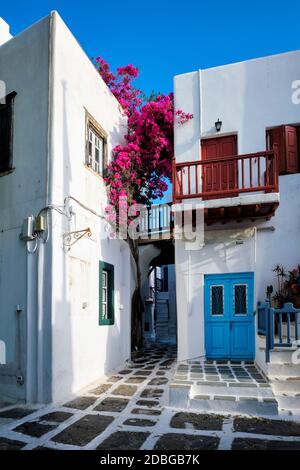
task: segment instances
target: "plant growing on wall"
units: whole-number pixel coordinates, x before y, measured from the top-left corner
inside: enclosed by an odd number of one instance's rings
[[[172,159],[174,154],[173,135],[174,117],[181,125],[193,117],[193,116],[180,110],[174,110],[173,93],[166,95],[162,94],[152,95],[148,100],[143,93],[133,85],[134,79],[138,77],[139,70],[132,65],[117,68],[116,74],[112,72],[108,64],[102,57],[97,57],[96,66],[102,78],[120,103],[128,119],[128,128],[124,144],[118,145],[113,149],[113,158],[106,171],[105,179],[108,189],[108,194],[110,202],[115,209],[113,217],[117,214],[115,221],[117,225],[122,223],[120,215],[122,211],[127,210],[128,205],[135,204],[151,205],[152,201],[161,197],[168,187],[167,183],[171,178]],[[136,265],[137,275],[137,283],[132,300],[132,346],[140,347],[142,342],[141,317],[142,301],[140,297],[140,290],[141,276],[139,264],[139,254],[137,240],[127,239]],[[112,215],[108,213],[108,218]]]

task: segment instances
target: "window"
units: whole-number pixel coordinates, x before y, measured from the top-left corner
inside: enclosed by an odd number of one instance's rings
[[[278,158],[278,165],[279,175],[298,173],[300,166],[300,126],[296,125],[283,125],[267,130],[267,149],[272,150],[275,143],[277,144],[279,153]]]
[[[237,315],[247,315],[247,305],[248,301],[247,296],[247,285],[245,284],[241,284],[239,285],[235,285],[234,288],[234,314]]]
[[[13,92],[6,96],[3,103],[0,102],[0,173],[5,173],[11,171],[13,168],[12,164],[13,164],[13,111],[14,97],[16,96],[16,92]]]
[[[110,325],[114,324],[114,266],[106,262],[100,261],[99,266],[99,325]]]
[[[87,131],[86,144],[86,164],[95,171],[98,175],[103,175],[104,170],[107,162],[107,136],[99,124],[87,113],[86,122]]]
[[[220,285],[211,286],[211,315],[223,315],[224,313],[224,286]]]

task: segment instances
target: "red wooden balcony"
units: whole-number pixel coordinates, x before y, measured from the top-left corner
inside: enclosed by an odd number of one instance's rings
[[[200,199],[205,202],[204,207],[210,210],[210,219],[226,219],[224,208],[226,208],[228,219],[252,217],[252,212],[249,208],[249,205],[253,206],[254,217],[263,216],[271,216],[278,205],[275,198],[265,197],[266,193],[278,193],[278,147],[275,145],[273,150],[241,155],[213,159],[179,163],[173,160],[173,203],[184,202],[193,199]],[[242,198],[234,199],[229,202],[223,198],[233,198],[244,195],[253,195],[253,198]],[[222,208],[222,214],[211,209]],[[232,209],[235,205],[240,208],[236,211]],[[248,206],[248,208],[243,210],[242,205]],[[247,205],[247,200],[252,203]]]

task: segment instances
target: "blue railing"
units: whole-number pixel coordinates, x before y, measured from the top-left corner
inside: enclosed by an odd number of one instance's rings
[[[295,308],[292,303],[287,303],[280,309],[275,309],[271,307],[269,301],[265,301],[264,303],[258,303],[257,309],[258,319],[257,324],[258,334],[265,335],[266,339],[266,362],[270,362],[270,351],[276,347],[291,347],[299,341],[299,330],[298,321],[300,310]]]

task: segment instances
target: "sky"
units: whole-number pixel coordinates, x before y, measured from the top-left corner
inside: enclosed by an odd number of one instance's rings
[[[106,0],[72,0],[16,0],[10,1],[0,0],[0,16],[11,25],[11,34],[15,35],[53,10],[57,10],[89,56],[94,57],[101,55],[111,64],[112,68],[129,63],[136,65],[140,68],[140,77],[137,84],[148,96],[152,91],[166,93],[172,90],[172,80],[174,75],[210,67],[300,48],[299,20],[300,16],[300,2],[292,2],[288,5],[276,0],[254,0],[247,2],[228,1],[176,0],[169,1],[163,0]]]
[[[11,25],[11,34],[15,35],[54,10],[58,11],[89,57],[103,56],[113,68],[130,63],[139,67],[140,73],[137,84],[148,96],[152,91],[166,93],[172,91],[172,83],[174,75],[277,53],[300,49],[299,21],[300,17],[300,2],[291,2],[287,5],[277,0],[253,0],[246,2],[226,0],[203,1],[199,0],[109,0],[105,1],[101,0],[14,0],[10,2],[6,0],[0,0],[0,16]],[[170,200],[170,193],[164,199]]]

